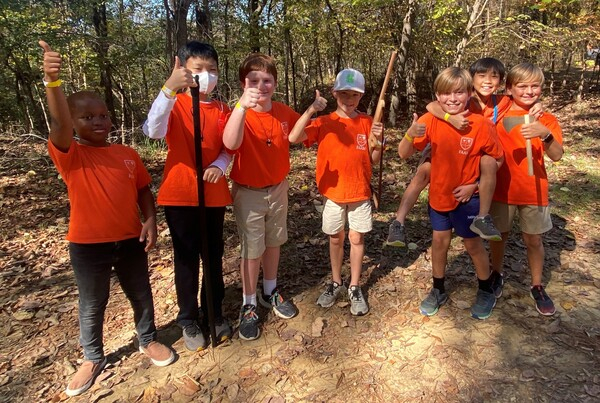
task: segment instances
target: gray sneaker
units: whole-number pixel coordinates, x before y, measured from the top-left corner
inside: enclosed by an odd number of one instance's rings
[[[275,314],[279,317],[284,319],[288,319],[292,318],[298,314],[298,311],[295,305],[289,300],[284,300],[280,293],[279,293],[278,289],[275,289],[270,296],[264,295],[259,296],[259,301],[264,307],[272,309]]]
[[[369,307],[366,301],[363,296],[361,288],[355,285],[349,287],[348,292],[348,296],[351,304],[350,309],[352,315],[359,316],[366,315],[369,311]]]
[[[430,316],[435,315],[438,311],[440,306],[446,303],[448,299],[447,293],[441,293],[439,289],[435,288],[432,288],[427,297],[421,302],[420,307],[420,311],[423,315]]]
[[[399,221],[395,220],[389,225],[389,233],[386,241],[386,245],[398,247],[405,247],[406,245],[405,228]]]
[[[231,339],[232,335],[232,330],[227,320],[221,317],[215,320],[215,327],[217,342],[218,343]]]
[[[481,289],[478,289],[475,303],[471,306],[471,314],[474,319],[484,320],[490,317],[492,313],[492,311],[496,304],[496,297],[494,292],[487,292]]]
[[[501,233],[496,229],[493,223],[492,217],[489,214],[483,217],[476,216],[470,226],[470,230],[477,234],[482,238],[487,240],[496,241],[501,241],[502,239]]]
[[[320,306],[324,308],[328,308],[332,306],[340,295],[347,289],[343,284],[341,285],[336,282],[332,282],[327,285],[326,290],[320,295],[316,303]]]
[[[187,349],[191,351],[201,351],[207,347],[207,342],[197,322],[195,322],[189,325],[188,325],[183,328],[183,335],[184,343]]]

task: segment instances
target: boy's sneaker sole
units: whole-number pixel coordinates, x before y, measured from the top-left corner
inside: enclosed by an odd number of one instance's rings
[[[494,227],[492,219],[489,214],[484,217],[476,217],[470,225],[469,228],[471,231],[479,235],[480,237],[489,241],[501,241],[502,239],[501,233]],[[484,227],[485,231],[479,227]],[[476,224],[479,222],[480,226]]]

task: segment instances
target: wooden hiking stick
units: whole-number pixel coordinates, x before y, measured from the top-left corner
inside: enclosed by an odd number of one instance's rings
[[[534,175],[533,169],[532,150],[532,146],[531,139],[527,138],[529,139],[526,139],[526,151],[528,167],[528,173],[529,177]],[[527,115],[524,115],[524,121],[525,125],[530,123],[530,118],[529,114],[525,114]]]
[[[380,94],[378,102],[373,119],[374,123],[381,122],[383,117],[385,102],[385,97],[393,69],[395,60],[398,52],[394,50],[391,55],[387,69],[383,85]],[[384,154],[385,138],[385,132],[383,132],[381,142],[382,150],[379,163],[378,186],[377,193],[374,193],[373,197],[375,208],[377,211],[379,208],[382,191],[383,158]]]

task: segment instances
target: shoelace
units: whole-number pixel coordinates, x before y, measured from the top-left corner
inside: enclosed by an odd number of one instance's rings
[[[351,291],[351,299],[359,301],[361,300],[361,296],[358,288],[356,288]]]
[[[547,300],[546,299],[546,297],[544,294],[544,290],[542,286],[535,286],[531,289],[537,291],[538,297],[539,298],[543,301]]]
[[[258,317],[254,309],[247,309],[244,313],[244,319],[249,320],[257,320],[258,318]]]

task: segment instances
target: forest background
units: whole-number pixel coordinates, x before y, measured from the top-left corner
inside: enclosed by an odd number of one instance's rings
[[[387,116],[388,125],[397,127],[408,112],[421,112],[420,103],[432,98],[431,85],[437,72],[450,65],[467,66],[479,57],[488,56],[499,58],[509,67],[523,61],[536,63],[549,73],[547,89],[552,93],[568,87],[553,75],[583,66],[586,55],[586,43],[598,48],[600,41],[600,2],[596,0],[527,0],[418,1],[414,0],[196,0],[117,0],[113,1],[81,0],[4,0],[0,13],[0,83],[4,90],[0,94],[0,130],[18,133],[48,133],[49,118],[45,104],[40,67],[42,54],[37,42],[43,38],[65,58],[63,77],[67,93],[83,89],[92,89],[104,94],[115,128],[115,134],[123,143],[134,144],[144,140],[140,129],[150,105],[171,71],[176,50],[190,38],[213,43],[220,55],[219,97],[233,104],[240,94],[237,70],[240,61],[252,50],[274,55],[278,63],[279,78],[277,98],[301,112],[313,96],[315,88],[328,91],[338,71],[346,67],[356,68],[365,74],[368,89],[362,103],[363,111],[371,113],[377,101],[391,50],[399,49],[399,57],[390,89]],[[580,83],[571,86],[567,98],[582,98],[587,89],[582,72]]]

